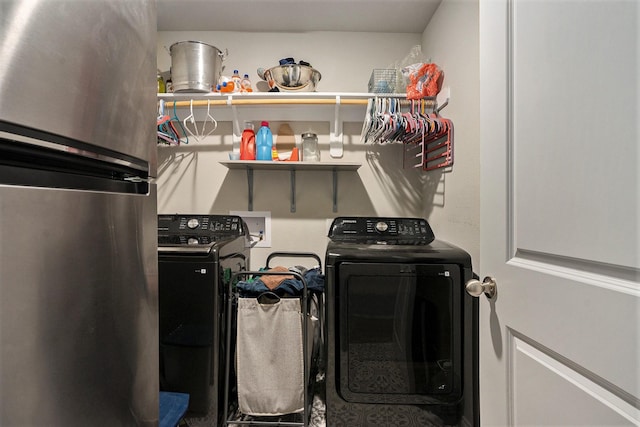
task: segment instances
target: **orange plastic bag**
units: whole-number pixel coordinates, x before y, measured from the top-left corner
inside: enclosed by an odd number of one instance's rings
[[[406,90],[407,94],[407,99],[421,99],[425,97],[434,97],[440,92],[444,75],[441,69],[434,63],[418,63],[406,67],[402,69],[403,74],[410,80]]]

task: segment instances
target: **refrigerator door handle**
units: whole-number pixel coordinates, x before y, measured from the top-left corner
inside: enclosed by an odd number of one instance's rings
[[[157,184],[156,179],[151,177],[145,178],[138,176],[131,176],[129,177],[125,177],[124,180],[130,182],[134,183],[138,183]]]
[[[112,164],[116,166],[148,171],[148,166],[147,162],[119,153],[112,153],[105,149],[71,139],[28,128],[11,123],[0,121],[0,141],[3,140],[15,145],[20,145],[27,149],[36,150],[43,149],[64,154],[68,154],[83,158],[90,159]]]

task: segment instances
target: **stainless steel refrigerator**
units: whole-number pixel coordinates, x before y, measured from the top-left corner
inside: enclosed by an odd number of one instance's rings
[[[156,1],[129,0],[0,0],[0,426],[107,426],[158,425],[158,328],[157,311],[156,190],[153,181],[157,164],[155,152]]]

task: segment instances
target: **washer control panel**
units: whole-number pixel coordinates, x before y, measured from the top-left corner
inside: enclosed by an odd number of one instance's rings
[[[384,244],[415,244],[415,242],[424,242],[428,243],[434,240],[435,237],[431,228],[427,221],[421,218],[368,217],[338,217],[333,220],[328,236],[331,239],[337,241],[353,241]]]
[[[210,244],[220,239],[245,235],[247,229],[241,217],[233,215],[184,215],[177,214],[173,215],[158,215],[158,243],[161,245],[205,245]]]

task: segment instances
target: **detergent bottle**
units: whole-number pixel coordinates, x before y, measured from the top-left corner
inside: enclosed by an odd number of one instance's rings
[[[254,126],[252,122],[246,121],[244,125],[246,125],[242,133],[241,139],[240,154],[240,160],[256,160],[256,136],[254,130]]]
[[[273,136],[267,121],[262,121],[261,126],[256,136],[256,160],[273,160],[272,156],[273,142]]]

